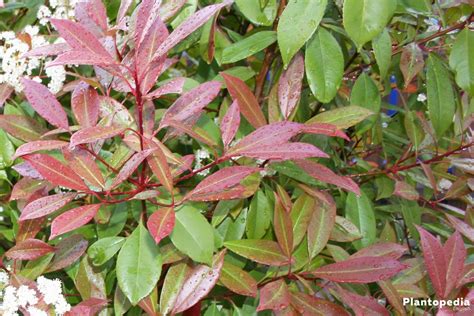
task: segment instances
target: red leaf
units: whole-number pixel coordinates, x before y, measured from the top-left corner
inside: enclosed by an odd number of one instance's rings
[[[306,158],[315,157],[329,158],[329,156],[313,145],[305,143],[286,143],[284,144],[280,144],[277,146],[273,145],[261,146],[258,148],[254,148],[247,150],[241,150],[240,154],[244,156],[261,159],[275,159],[279,160],[300,159]]]
[[[70,147],[73,147],[82,144],[92,143],[96,141],[114,137],[121,134],[125,131],[125,127],[116,127],[94,126],[90,126],[92,127],[87,127],[80,130],[73,134],[70,140]]]
[[[70,202],[76,197],[76,193],[59,193],[57,194],[40,198],[30,203],[23,209],[20,217],[20,221],[38,218],[43,217],[50,214],[55,211],[61,208]]]
[[[42,57],[58,55],[66,52],[70,50],[72,48],[66,43],[55,43],[34,48],[26,53],[22,55],[22,58],[33,57]]]
[[[257,307],[257,312],[268,309],[274,310],[276,311],[281,310],[289,306],[291,301],[290,293],[286,284],[283,279],[279,279],[279,280],[269,283],[264,286],[260,289],[260,297],[259,304]]]
[[[82,51],[86,51],[93,55],[101,56],[101,58],[108,59],[110,60],[110,63],[115,63],[113,59],[97,38],[89,31],[80,24],[72,21],[68,20],[51,19],[50,21],[63,39],[75,50]]]
[[[21,221],[19,222],[19,226],[18,231],[16,237],[16,241],[18,242],[23,241],[27,239],[34,238],[42,229],[47,219],[45,218],[37,218],[37,219]]]
[[[91,87],[85,82],[80,82],[76,87],[73,92],[72,96],[71,105],[74,115],[79,124],[84,127],[88,127],[95,126],[99,117],[99,96],[96,90]]]
[[[121,0],[116,22],[121,22],[124,17],[125,17],[128,10],[133,1],[134,0]]]
[[[69,128],[67,117],[66,113],[54,95],[50,92],[48,88],[39,83],[32,80],[27,79],[23,78],[21,82],[24,86],[24,92],[27,99],[35,111],[47,121],[54,126],[68,130]]]
[[[419,194],[414,187],[403,181],[396,181],[395,184],[394,194],[408,200],[412,200],[415,201],[419,199]]]
[[[88,246],[88,242],[80,235],[76,234],[67,237],[61,240],[56,246],[55,255],[52,261],[45,272],[52,272],[56,271],[61,270],[71,265],[79,259],[86,251]]]
[[[48,183],[43,180],[37,180],[25,177],[19,180],[13,187],[12,192],[10,198],[11,201],[18,200],[26,200],[30,198],[34,194],[37,192],[43,192],[47,193],[48,189]]]
[[[186,78],[180,77],[172,79],[163,85],[147,95],[146,98],[151,99],[155,99],[159,98],[163,95],[168,94],[180,94],[183,92],[184,84],[186,80]]]
[[[383,306],[378,303],[376,299],[370,296],[361,296],[345,290],[338,286],[337,290],[341,297],[344,303],[350,306],[352,310],[356,313],[357,316],[375,315],[382,316],[389,316],[390,314]]]
[[[234,101],[230,106],[224,116],[220,125],[220,128],[222,136],[222,140],[225,148],[227,148],[232,141],[239,127],[240,123],[240,111],[239,106],[237,101]]]
[[[279,196],[275,194],[274,220],[274,229],[277,240],[283,253],[290,259],[292,253],[293,247],[293,237],[292,222],[290,216],[283,205]]]
[[[146,140],[146,148],[153,149],[155,150],[147,158],[147,162],[154,175],[158,178],[159,182],[169,191],[167,192],[173,193],[173,179],[171,173],[165,154],[162,150],[162,146],[158,145],[159,141],[155,139],[156,140]]]
[[[71,231],[80,227],[86,224],[93,219],[99,210],[102,204],[91,204],[72,209],[65,212],[54,219],[51,225],[51,229],[50,240],[51,240],[58,236]]]
[[[193,268],[186,280],[185,280],[180,292],[176,299],[172,313],[173,315],[184,311],[188,309],[197,303],[209,293],[218,281],[224,261],[225,249],[217,254],[215,256],[211,267],[204,265],[199,265]]]
[[[329,136],[333,136],[342,138],[350,142],[350,138],[342,131],[338,129],[336,125],[325,123],[311,123],[309,124],[303,124],[302,131],[305,133],[316,134],[320,134]]]
[[[233,100],[238,102],[239,107],[242,114],[253,127],[258,128],[263,126],[267,123],[264,115],[260,107],[256,98],[248,86],[241,79],[232,76],[225,73],[221,72],[221,76],[223,77],[228,90]]]
[[[384,257],[362,257],[358,258],[352,258],[332,264],[326,265],[315,270],[310,273],[316,277],[335,282],[364,283],[369,283],[387,279],[393,276],[406,268],[406,266],[395,260]]]
[[[367,247],[362,249],[352,255],[351,254],[351,258],[369,257],[384,257],[392,259],[397,260],[402,257],[405,252],[407,251],[407,247],[399,244],[388,242],[380,242]]]
[[[38,151],[47,150],[59,149],[68,146],[69,144],[68,142],[55,140],[40,140],[36,141],[32,141],[24,144],[17,148],[16,152],[12,159],[36,152]]]
[[[234,265],[227,262],[224,262],[219,280],[225,287],[236,293],[241,295],[255,297],[257,294],[257,283],[253,277],[249,273]]]
[[[451,215],[447,214],[445,214],[447,218],[453,227],[457,230],[472,242],[474,242],[474,228],[465,222]]]
[[[154,212],[149,218],[147,222],[147,228],[157,244],[164,238],[169,235],[170,235],[173,230],[175,223],[175,213],[173,207],[168,207],[164,208],[161,208]]]
[[[42,134],[46,133],[46,130],[34,120],[29,117],[21,115],[0,115],[0,127],[13,136],[22,140],[28,142],[40,139]]]
[[[444,246],[444,252],[445,260],[447,265],[446,276],[446,281],[445,296],[443,297],[448,297],[451,292],[457,285],[460,280],[463,276],[464,262],[466,260],[467,254],[461,234],[457,230],[446,242]]]
[[[138,167],[147,157],[149,155],[155,150],[153,149],[149,149],[141,152],[137,153],[128,160],[124,165],[110,186],[109,189],[110,190],[116,187],[132,175],[133,173]]]
[[[90,65],[103,66],[112,65],[116,63],[110,56],[98,55],[90,52],[86,50],[78,50],[76,49],[71,51],[66,52],[59,55],[52,61],[47,63],[45,67],[49,67],[61,65]]]
[[[132,16],[133,20],[132,23],[135,23],[134,27],[134,31],[133,38],[134,36],[135,47],[138,48],[147,34],[150,27],[154,23],[158,7],[161,1],[149,0],[143,0],[137,8],[136,11],[136,15]]]
[[[98,314],[101,310],[105,308],[108,304],[107,300],[93,297],[86,300],[73,307],[70,311],[65,314],[67,316],[94,316]]]
[[[360,195],[360,190],[358,185],[351,178],[337,175],[333,171],[326,167],[320,164],[307,160],[299,160],[295,162],[295,163],[306,172],[317,180],[335,185],[340,187],[348,191],[353,192],[358,195]]]
[[[278,92],[278,96],[280,108],[284,118],[288,119],[297,105],[300,98],[301,91],[303,78],[304,74],[304,61],[302,53],[298,53],[292,60],[290,64],[287,69],[283,71],[279,81]]]
[[[217,81],[211,81],[200,85],[178,98],[165,113],[160,124],[160,128],[170,125],[170,121],[177,121],[183,123],[187,120],[199,116],[204,108],[219,94],[221,83]]]
[[[436,293],[439,298],[444,298],[444,295],[446,288],[447,263],[444,255],[444,251],[440,241],[424,229],[420,227],[416,227],[420,235],[420,240],[423,252],[424,262]]]
[[[44,179],[31,164],[27,162],[24,162],[13,166],[12,169],[13,169],[18,172],[21,176],[31,178],[33,179],[44,180]]]
[[[238,166],[233,166],[231,167],[223,168],[203,180],[190,192],[186,195],[185,199],[193,200],[197,198],[202,195],[210,193],[217,193],[234,186],[239,185],[242,180],[248,176],[260,170],[260,169],[256,167]]]
[[[5,83],[4,84],[0,84],[0,108],[3,107],[4,102],[9,98],[11,94],[14,90],[12,87]]]
[[[248,135],[241,140],[225,154],[228,156],[233,156],[240,155],[241,152],[248,151],[261,148],[263,146],[273,146],[277,147],[288,142],[293,137],[300,133],[302,125],[298,123],[288,122],[279,122],[263,126]]]
[[[99,189],[104,188],[105,182],[100,169],[95,162],[93,157],[88,151],[77,149],[72,151],[68,151],[64,150],[63,153],[65,157],[68,162],[68,166],[79,176],[87,183]]]
[[[343,307],[334,303],[318,298],[311,296],[301,292],[291,292],[291,304],[301,315],[306,316],[320,315],[329,316],[337,316],[350,315]]]
[[[23,156],[23,159],[30,163],[41,175],[44,178],[50,182],[54,185],[61,186],[81,191],[89,191],[88,187],[85,185],[80,177],[76,175],[73,170],[66,166],[56,159],[44,154],[32,154]]]
[[[159,47],[155,54],[154,59],[155,60],[165,55],[168,51],[201,26],[223,7],[229,4],[229,1],[224,1],[224,3],[213,5],[207,6],[195,13],[190,16],[175,29]]]
[[[204,129],[197,127],[193,128],[194,122],[188,123],[184,123],[179,121],[171,120],[173,121],[169,120],[169,125],[175,128],[179,131],[187,134],[193,138],[211,147],[216,147],[217,145],[213,138],[210,137]]]
[[[104,5],[101,0],[92,0],[87,2],[88,6],[87,5],[88,12],[94,22],[105,32],[106,32],[108,28],[107,21],[107,14],[106,9]]]
[[[38,258],[46,254],[53,252],[55,248],[40,240],[34,239],[28,239],[18,243],[12,248],[8,250],[5,254],[8,257],[15,260],[33,260]]]

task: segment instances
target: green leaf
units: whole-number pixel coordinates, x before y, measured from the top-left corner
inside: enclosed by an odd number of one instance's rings
[[[162,259],[158,247],[151,236],[141,222],[138,226],[127,239],[120,250],[117,260],[117,277],[120,288],[130,301],[134,305],[151,293],[159,279],[161,272]]]
[[[458,85],[472,96],[474,96],[474,32],[466,28],[458,34],[455,42],[452,48],[449,58],[449,65],[456,73],[456,81]]]
[[[180,290],[191,270],[190,266],[185,262],[181,262],[171,266],[168,271],[164,281],[163,288],[161,292],[160,299],[160,310],[163,315],[167,315],[173,308],[174,306]]]
[[[359,106],[367,109],[377,115],[380,111],[381,103],[381,99],[379,91],[374,81],[365,73],[359,76],[354,85],[351,94],[351,105]],[[370,129],[375,122],[377,117],[374,115],[361,124],[357,129],[360,134]]]
[[[248,57],[262,50],[272,44],[276,41],[276,32],[272,31],[262,31],[253,34],[242,40],[232,44],[224,49],[222,53],[222,64],[233,63]]]
[[[261,191],[258,191],[254,196],[251,201],[249,210],[248,214],[248,218],[246,226],[246,234],[249,239],[261,239],[265,234],[271,222],[271,206],[269,201],[265,194]]]
[[[276,16],[277,8],[276,0],[267,1],[267,5],[262,8],[258,1],[240,0],[236,0],[235,2],[238,8],[245,17],[253,23],[259,25],[267,26],[271,26]]]
[[[293,249],[297,247],[301,242],[306,235],[307,229],[316,205],[316,202],[314,198],[306,194],[302,194],[294,203],[290,213],[293,226]]]
[[[268,240],[254,240],[246,239],[244,240],[237,240],[225,242],[224,246],[239,255],[259,263],[269,265],[280,266],[288,264],[288,259],[282,252],[279,246],[276,242]]]
[[[329,31],[320,27],[311,40],[307,43],[305,55],[305,60],[306,76],[311,90],[314,96],[322,103],[328,103],[335,97],[342,81],[344,70],[344,59],[342,51],[339,44]]]
[[[121,237],[109,237],[103,238],[98,240],[98,241],[91,245],[87,252],[90,259],[93,265],[98,266],[102,265],[114,256],[120,249],[125,242],[125,238]]]
[[[391,64],[392,50],[392,44],[390,35],[386,27],[373,41],[373,46],[375,58],[379,69],[380,76],[382,79],[386,77]]]
[[[359,106],[352,105],[350,106],[342,107],[320,113],[306,122],[306,124],[315,123],[327,123],[335,125],[339,129],[345,129],[355,125],[362,121],[374,113],[364,108]]]
[[[308,226],[308,249],[309,255],[311,259],[315,257],[326,245],[330,237],[331,232],[335,224],[336,214],[336,205],[333,199],[328,195],[326,195],[327,201],[323,201],[323,199],[317,199],[317,205],[315,208]]]
[[[225,261],[221,271],[221,275],[219,281],[226,287],[232,291],[238,294],[242,295],[255,297],[257,293],[257,283],[249,273],[234,265],[230,263]]]
[[[278,43],[285,66],[289,64],[292,58],[298,51],[311,37],[318,27],[325,12],[327,4],[327,0],[290,0],[283,12],[280,18],[277,31]]]
[[[212,228],[204,216],[196,208],[186,205],[176,212],[176,220],[174,229],[170,237],[175,247],[195,261],[211,265],[212,261],[212,257],[214,249],[214,234]]]
[[[15,152],[15,149],[12,143],[5,132],[6,131],[4,131],[0,129],[0,145],[1,143],[0,150],[0,169],[4,169],[12,164],[12,158]]]
[[[441,61],[435,55],[431,54],[429,55],[427,63],[427,86],[428,110],[432,125],[438,137],[441,137],[447,130],[451,126],[455,111],[455,98],[449,72]]]
[[[417,150],[419,146],[423,140],[424,136],[423,128],[416,115],[413,111],[407,111],[406,113],[405,111],[404,123],[405,129],[407,133],[407,135],[412,143],[415,150]]]
[[[380,33],[391,18],[396,7],[396,0],[344,0],[343,15],[343,21],[344,27],[350,37],[356,44],[359,51],[363,45],[373,39]]]
[[[369,199],[364,192],[361,192],[361,196],[357,197],[354,193],[349,193],[346,200],[345,216],[353,223],[358,227],[362,235],[362,239],[353,242],[357,250],[368,246],[375,242],[376,234],[376,223],[374,211],[371,203]]]

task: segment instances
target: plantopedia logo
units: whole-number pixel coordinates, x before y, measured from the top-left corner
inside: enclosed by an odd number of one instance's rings
[[[437,307],[441,309],[447,306],[452,307],[469,307],[470,305],[470,301],[462,298],[458,298],[454,300],[439,300],[425,299],[403,298],[403,305],[406,306],[408,305],[417,307],[428,306],[432,306]]]

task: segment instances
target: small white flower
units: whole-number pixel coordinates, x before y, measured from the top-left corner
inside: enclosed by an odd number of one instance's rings
[[[427,99],[426,95],[424,93],[420,93],[419,95],[418,93],[417,100],[417,101],[421,102],[425,102]]]
[[[54,305],[56,314],[57,316],[62,315],[71,310],[71,308],[70,303],[69,305],[64,297],[61,297]]]
[[[450,189],[452,185],[452,182],[448,180],[443,178],[443,180],[442,178],[438,184],[438,188],[443,191],[446,191]]]
[[[54,304],[60,300],[62,296],[62,290],[61,281],[58,279],[51,280],[46,278],[42,276],[40,276],[37,280],[38,289],[43,296],[43,300],[44,300],[46,304]]]
[[[2,271],[0,271],[0,284],[5,285],[7,285],[9,282],[9,276],[6,272]]]
[[[19,305],[16,294],[17,289],[13,286],[9,286],[5,288],[3,298],[3,309],[4,315],[16,315],[17,310],[18,312]]]
[[[31,316],[48,316],[47,312],[44,311],[40,309],[34,307],[30,307],[26,310],[30,313]]]
[[[28,305],[36,305],[38,302],[37,292],[33,289],[31,289],[27,286],[26,285],[22,285],[18,288],[17,292],[18,302],[19,306],[24,307]]]
[[[387,128],[388,127],[388,123],[386,122],[382,122],[381,126],[383,127],[381,128]]]

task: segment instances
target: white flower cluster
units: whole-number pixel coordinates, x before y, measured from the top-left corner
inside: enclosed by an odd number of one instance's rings
[[[198,149],[195,154],[195,162],[194,171],[198,170],[204,166],[203,161],[203,160],[208,159],[210,158],[210,154],[207,150],[203,149]],[[207,169],[197,173],[199,174],[197,175],[205,176],[209,174],[210,170],[208,169]]]
[[[37,57],[23,58],[23,55],[31,49],[47,45],[48,43],[45,37],[39,34],[39,30],[38,26],[29,26],[24,27],[23,33],[17,35],[11,31],[0,32],[0,84],[5,83],[13,87],[16,92],[21,92],[23,89],[20,79],[26,76],[32,76],[34,70],[39,69],[43,58]],[[66,72],[63,66],[46,68],[46,75],[51,78],[48,87],[54,94],[60,91],[66,78]],[[41,82],[40,78],[34,76],[34,80]]]
[[[8,284],[9,282],[9,277],[7,273],[0,271],[0,286],[4,287],[6,285],[3,293],[0,293],[0,297],[3,302],[0,306],[0,313],[4,316],[19,316],[18,312],[20,308],[24,309],[32,316],[49,316],[48,312],[39,308],[36,306],[40,300],[54,308],[55,315],[62,315],[71,310],[71,306],[67,302],[62,293],[62,284],[58,279],[52,280],[46,278],[42,276],[38,277],[37,282],[37,290],[24,285],[17,287]]]
[[[49,7],[45,5],[40,6],[37,13],[37,17],[41,25],[45,25],[49,24],[50,18],[59,19],[74,19],[74,12],[75,6],[78,1],[76,0],[49,0]]]
[[[426,94],[422,93],[420,93],[419,95],[418,93],[417,100],[417,101],[421,102],[425,102],[427,99],[427,98]]]

